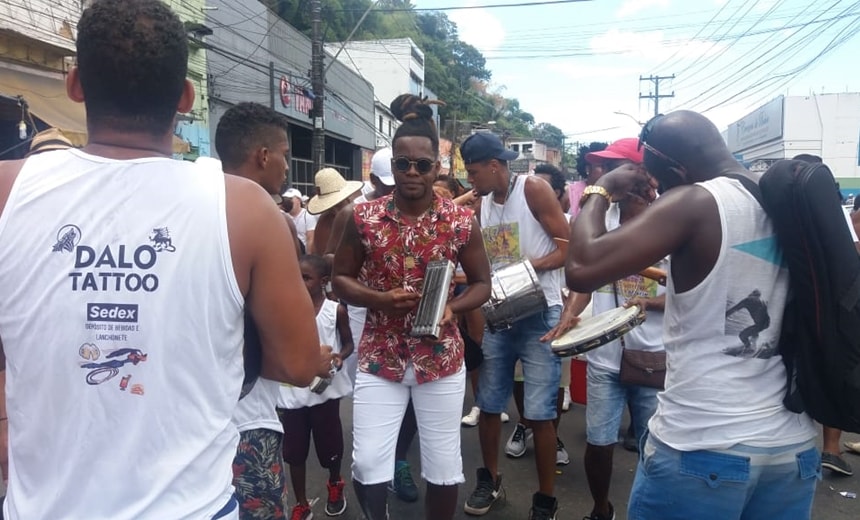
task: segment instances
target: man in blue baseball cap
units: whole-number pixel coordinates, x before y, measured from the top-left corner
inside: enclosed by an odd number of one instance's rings
[[[493,332],[485,330],[482,347],[484,359],[480,367],[477,405],[481,412],[478,424],[484,467],[477,468],[477,486],[465,503],[465,512],[472,515],[485,515],[501,493],[501,477],[497,470],[501,428],[500,417],[512,394],[515,364],[518,359],[522,363],[524,375],[524,417],[530,421],[531,429],[519,423],[509,444],[524,445],[533,436],[538,477],[538,492],[534,494],[529,518],[535,520],[552,520],[556,519],[557,501],[553,495],[557,441],[553,420],[557,417],[556,400],[561,374],[561,360],[552,353],[550,344],[539,340],[558,323],[561,312],[562,267],[567,253],[568,225],[552,187],[537,176],[516,176],[509,171],[508,163],[520,154],[505,147],[497,135],[481,131],[469,137],[461,144],[461,152],[468,174],[468,179],[479,198],[475,211],[481,226],[485,246],[493,270],[528,259],[535,270],[548,305],[545,310],[516,321],[510,329]],[[505,450],[511,456],[521,456],[522,451]]]

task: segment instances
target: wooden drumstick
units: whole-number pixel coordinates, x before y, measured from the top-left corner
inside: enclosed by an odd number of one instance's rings
[[[667,281],[667,271],[654,267],[649,267],[637,273],[641,276],[657,281],[659,285],[665,286]]]

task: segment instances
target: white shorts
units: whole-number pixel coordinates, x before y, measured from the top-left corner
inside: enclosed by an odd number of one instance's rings
[[[413,369],[409,364],[402,382],[397,383],[363,372],[358,371],[353,399],[353,452],[352,475],[355,480],[368,486],[392,481],[394,474],[396,444],[402,420],[411,395],[417,421],[421,461],[421,477],[429,483],[445,486],[464,483],[460,440],[462,408],[465,391],[465,365],[455,374],[427,383],[417,384]]]

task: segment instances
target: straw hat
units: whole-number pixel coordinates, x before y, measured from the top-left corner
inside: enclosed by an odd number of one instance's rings
[[[33,138],[30,144],[30,149],[27,156],[31,156],[40,153],[49,151],[67,149],[73,147],[71,141],[63,135],[63,134],[58,128],[49,128],[36,134]]]
[[[317,190],[317,194],[311,198],[307,205],[307,209],[308,213],[315,215],[323,213],[339,204],[361,189],[363,185],[362,181],[346,181],[337,170],[330,168],[323,168],[315,174],[315,183]]]

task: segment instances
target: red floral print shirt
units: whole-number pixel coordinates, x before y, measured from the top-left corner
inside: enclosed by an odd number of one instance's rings
[[[354,218],[365,254],[365,259],[358,279],[372,289],[383,292],[399,287],[421,292],[427,263],[434,260],[448,259],[457,264],[459,253],[469,240],[472,222],[470,210],[457,206],[447,199],[434,197],[431,208],[421,216],[414,220],[402,216],[394,203],[393,195],[389,195],[372,201],[355,205]],[[402,381],[408,361],[412,362],[418,384],[430,382],[457,372],[463,364],[463,342],[455,323],[448,324],[441,330],[439,340],[428,337],[413,337],[409,334],[417,308],[404,316],[392,316],[378,310],[368,309],[365,325],[358,351],[358,370],[397,382]],[[448,288],[449,299],[453,296],[454,282]]]

